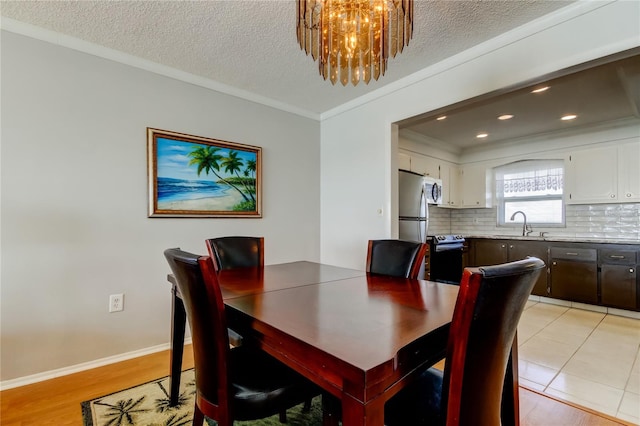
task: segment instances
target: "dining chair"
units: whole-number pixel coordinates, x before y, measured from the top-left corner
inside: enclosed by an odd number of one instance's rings
[[[212,259],[215,271],[244,267],[264,266],[264,237],[234,236],[224,237],[213,238],[205,240],[210,256]]]
[[[415,279],[419,277],[420,269],[428,248],[427,244],[409,241],[388,239],[380,240],[369,240],[366,264],[366,272],[374,274],[405,278],[410,278]]]
[[[175,248],[165,250],[164,254],[174,275],[183,300],[191,330],[195,372],[196,392],[193,425],[201,426],[205,416],[217,421],[219,426],[231,426],[234,420],[253,420],[272,416],[320,394],[320,389],[297,373],[248,342],[239,347],[230,349],[224,303],[211,257],[201,256]]]
[[[215,271],[245,267],[260,267],[264,266],[264,237],[236,236],[229,236],[227,237],[218,237],[205,240],[208,251],[213,262],[213,266]],[[236,346],[243,343],[243,336],[231,328],[228,331],[232,346]],[[310,399],[305,402],[304,410],[309,410],[311,406],[311,401]],[[286,412],[282,412],[279,419],[283,422],[286,422]]]
[[[385,404],[385,424],[389,426],[404,425],[439,425],[456,426],[483,425],[492,426],[501,424],[501,406],[505,376],[520,317],[537,278],[545,266],[543,260],[533,257],[518,261],[492,266],[473,268],[465,268],[450,328],[444,372],[433,368],[428,369],[417,379],[409,384]],[[514,415],[519,415],[515,402]],[[518,363],[515,356],[512,363]]]

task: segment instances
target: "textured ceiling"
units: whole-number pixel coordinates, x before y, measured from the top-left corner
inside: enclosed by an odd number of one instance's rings
[[[356,87],[331,84],[320,77],[315,63],[300,50],[295,33],[296,2],[291,0],[269,1],[4,1],[0,1],[0,15],[119,51],[261,96],[311,114],[320,114],[494,37],[567,5],[573,1],[547,0],[469,0],[415,0],[414,37],[403,53],[390,60],[386,74],[368,85],[361,83]]]

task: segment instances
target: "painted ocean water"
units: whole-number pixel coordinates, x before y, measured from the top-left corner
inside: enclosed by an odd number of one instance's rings
[[[158,202],[167,202],[191,200],[205,198],[226,196],[226,191],[230,188],[226,185],[222,185],[212,181],[194,180],[186,180],[171,178],[158,177],[157,182]]]

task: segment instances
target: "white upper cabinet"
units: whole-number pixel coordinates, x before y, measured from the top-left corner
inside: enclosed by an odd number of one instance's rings
[[[602,147],[572,152],[568,157],[566,175],[566,195],[565,199],[567,204],[602,203],[617,202],[617,152],[615,147]]]
[[[454,163],[443,162],[440,166],[440,170],[443,188],[443,202],[441,207],[460,207],[461,203],[461,195],[459,190],[460,176],[460,167]]]
[[[461,166],[451,163],[445,162],[441,164],[441,174],[443,182],[443,203],[441,207],[460,208],[487,208],[492,206],[492,187],[487,176],[487,169],[483,166]]]
[[[640,141],[631,143],[623,144],[618,147],[618,190],[620,202],[636,202],[640,201]]]
[[[411,156],[411,171],[427,176],[435,178],[440,178],[440,161],[436,159],[431,157],[421,156],[415,155],[417,156]]]
[[[491,207],[492,203],[492,188],[487,171],[486,167],[482,166],[474,166],[464,165],[461,170],[461,175],[459,187],[459,191],[461,194],[461,207],[466,208],[484,208]]]
[[[640,174],[637,169],[640,159],[640,141],[616,146],[606,146],[576,151],[569,154],[567,160],[565,200],[567,204],[612,203],[637,202],[640,198]]]
[[[400,152],[398,155],[397,159],[398,163],[398,169],[411,171],[411,156],[407,154]]]

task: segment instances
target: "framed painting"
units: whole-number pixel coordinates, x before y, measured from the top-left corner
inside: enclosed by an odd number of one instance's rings
[[[260,147],[178,133],[159,129],[147,128],[147,139],[149,208],[148,217],[208,217],[261,218],[261,151]]]

